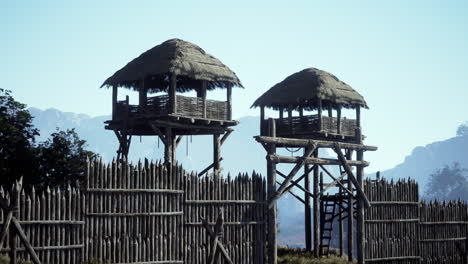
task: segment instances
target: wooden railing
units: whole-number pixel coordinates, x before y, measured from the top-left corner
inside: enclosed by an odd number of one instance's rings
[[[176,98],[177,109],[175,114],[189,117],[213,119],[220,120],[228,120],[227,102],[222,101],[208,100],[205,103],[201,97],[189,97],[177,95]],[[170,108],[169,95],[159,95],[161,96],[148,97],[146,105],[142,110],[141,106],[135,105],[131,105],[126,101],[121,101],[117,102],[117,112],[116,119],[121,119],[130,118],[143,115],[148,116],[163,116],[171,114]],[[204,111],[204,104],[206,104],[206,111]]]
[[[350,119],[342,118],[340,124],[340,131],[338,134],[338,122],[337,118],[333,117],[322,116],[321,122],[320,123],[318,115],[308,115],[303,117],[295,116],[290,119],[286,117],[282,119],[275,119],[276,125],[276,132],[277,136],[285,136],[304,135],[311,134],[311,132],[323,132],[337,134],[347,136],[355,136],[356,120]],[[263,122],[261,134],[266,135],[267,124],[265,119]]]

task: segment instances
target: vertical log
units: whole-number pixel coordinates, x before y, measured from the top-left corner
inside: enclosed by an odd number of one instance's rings
[[[10,260],[10,264],[16,264],[17,262],[17,245],[16,241],[17,233],[15,228],[11,225],[10,224],[9,233],[9,242],[10,250],[9,254]],[[13,185],[10,200],[10,205],[13,205],[13,209],[12,207],[13,212],[12,217],[13,215],[13,219],[17,217],[18,216],[20,191],[21,186],[20,182],[17,182]]]
[[[337,110],[337,134],[341,134],[341,105],[338,105]]]
[[[166,129],[166,137],[165,148],[164,157],[165,163],[168,167],[168,169],[172,166],[174,154],[173,153],[174,149],[173,147],[174,141],[174,137],[172,133],[172,128],[168,127]]]
[[[265,106],[261,106],[260,109],[260,135],[262,136],[266,134],[265,131],[265,125],[264,127],[265,121]]]
[[[361,122],[360,107],[359,105],[356,105],[356,127],[359,128],[361,127]]]
[[[230,82],[227,87],[227,120],[232,120],[232,85]]]
[[[283,107],[279,107],[279,120],[281,125],[284,117],[283,115],[284,109]]]
[[[306,250],[309,251],[312,249],[311,242],[312,235],[311,222],[311,210],[310,197],[307,192],[304,194],[305,208],[305,238]],[[304,189],[308,192],[310,192],[310,180],[309,169],[310,165],[306,164],[304,166]],[[308,148],[304,148],[304,153],[306,153]]]
[[[292,135],[293,129],[292,114],[292,105],[289,105],[288,108],[288,122],[289,130],[291,133]]]
[[[277,212],[276,201],[272,207],[268,209],[268,264],[277,264]],[[269,159],[267,159],[267,170],[268,192],[268,200],[272,199],[276,193],[276,164]],[[275,123],[274,119],[269,118],[269,136],[274,137],[276,136],[276,130]],[[276,145],[271,143],[268,146],[268,155],[274,155],[276,152]]]
[[[145,78],[143,78],[140,80],[139,95],[139,107],[144,108],[147,104],[147,90],[145,80]]]
[[[364,239],[365,241],[364,232],[364,206],[362,197],[358,198],[357,205],[357,243],[357,250],[358,264],[364,264]],[[363,180],[363,170],[364,170],[363,166],[357,166],[356,178],[360,186],[363,186],[364,181]],[[363,158],[363,150],[357,150],[357,160],[362,162]],[[356,128],[356,134],[360,140],[359,144],[362,144],[361,128]]]
[[[319,223],[320,215],[320,198],[318,195],[320,191],[319,188],[319,167],[315,165],[313,172],[313,192],[314,196],[313,201],[313,217],[314,239],[314,253],[315,257],[319,257],[320,245],[320,227]],[[313,156],[314,158],[318,158],[318,147],[314,152]]]
[[[348,231],[348,261],[353,261],[354,238],[353,233],[354,226],[353,222],[354,218],[353,199],[352,196],[349,196],[348,201]],[[347,178],[348,182],[348,188],[351,192],[353,189],[353,184],[348,174]],[[352,150],[348,151],[347,159],[350,160],[352,159]]]
[[[214,172],[214,174],[216,177],[220,169],[220,155],[221,151],[220,134],[213,134],[213,160],[214,168],[213,166]]]
[[[321,131],[322,129],[322,100],[320,99],[319,98],[317,102],[318,116],[318,130]]]
[[[170,77],[169,94],[170,112],[170,113],[175,114],[177,113],[177,102],[176,97],[177,79],[177,75],[174,73],[172,73]]]
[[[116,85],[112,87],[112,119],[114,120],[116,119],[117,111],[117,105],[118,89]]]
[[[207,96],[207,84],[208,84],[206,80],[203,80],[200,94],[202,99],[202,117],[205,118],[206,118],[206,112],[207,102],[206,104]]]

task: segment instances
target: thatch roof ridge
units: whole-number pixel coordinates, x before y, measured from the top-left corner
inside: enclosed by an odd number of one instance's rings
[[[193,86],[196,81],[204,80],[208,81],[208,89],[213,89],[217,87],[223,88],[230,84],[234,86],[243,87],[237,75],[219,60],[213,56],[207,53],[200,47],[190,42],[179,39],[170,39],[148,50],[128,63],[110,77],[105,80],[101,87],[110,87],[114,86],[125,87],[130,89],[139,90],[140,82],[143,78],[150,78],[150,91],[161,91],[167,89],[168,81],[168,75],[174,73],[178,75],[178,89],[183,91],[195,88]]]
[[[276,109],[280,107],[284,107],[289,105],[298,106],[303,106],[311,108],[316,108],[318,99],[329,102],[335,107],[339,105],[346,108],[353,108],[357,105],[368,108],[367,104],[362,96],[350,86],[332,74],[322,70],[314,68],[306,68],[287,77],[282,81],[278,83],[268,90],[253,103],[252,107],[264,106]]]

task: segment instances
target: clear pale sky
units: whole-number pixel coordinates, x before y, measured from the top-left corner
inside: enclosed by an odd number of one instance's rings
[[[0,87],[12,90],[16,99],[32,107],[43,109],[51,108],[94,116],[111,114],[111,91],[98,88],[105,79],[141,53],[170,38],[179,38],[195,43],[233,69],[246,87],[234,90],[234,118],[258,114],[258,109],[249,109],[254,100],[273,85],[293,73],[308,67],[314,67],[331,72],[362,94],[371,108],[363,112],[364,133],[368,136],[366,143],[379,146],[379,151],[365,155],[372,164],[368,171],[388,169],[403,161],[414,147],[454,136],[457,126],[468,119],[468,1],[462,1],[241,1],[1,1],[0,6]]]

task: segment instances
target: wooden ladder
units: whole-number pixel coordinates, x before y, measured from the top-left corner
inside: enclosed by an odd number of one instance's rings
[[[336,206],[336,202],[331,199],[326,199],[330,197],[328,194],[322,197],[321,205],[322,209],[321,220],[321,232],[320,255],[325,256],[329,256],[332,239],[333,222],[335,215]]]

